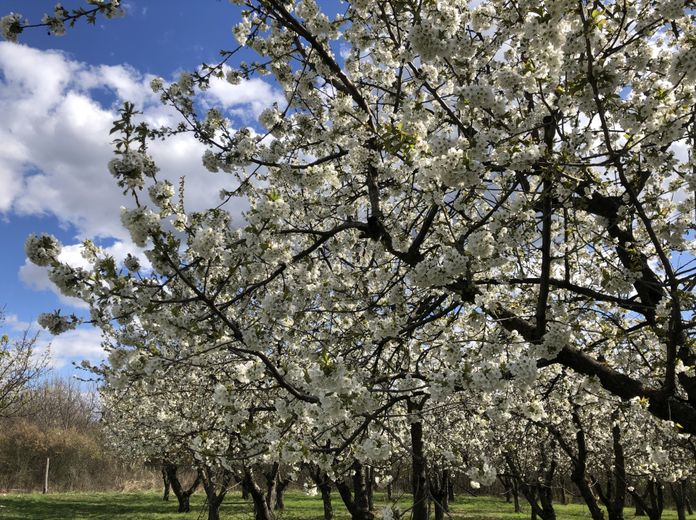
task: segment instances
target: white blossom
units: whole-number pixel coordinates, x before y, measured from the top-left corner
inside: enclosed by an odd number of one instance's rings
[[[54,236],[45,234],[38,236],[31,234],[27,239],[25,243],[25,253],[28,259],[33,263],[39,266],[46,266],[56,261],[61,251],[62,245]]]

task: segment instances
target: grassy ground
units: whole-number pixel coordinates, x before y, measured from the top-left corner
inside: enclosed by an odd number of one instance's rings
[[[44,495],[38,494],[18,494],[0,495],[0,519],[9,520],[203,520],[207,518],[203,501],[203,494],[199,492],[192,497],[192,511],[188,514],[177,514],[175,496],[168,502],[161,501],[160,495],[153,492],[131,493],[113,493],[65,493]],[[459,520],[497,520],[528,519],[529,513],[513,514],[511,505],[499,499],[487,497],[461,497],[453,504],[451,518]],[[323,520],[322,501],[317,497],[309,497],[301,493],[289,493],[286,499],[286,510],[278,517],[283,520]],[[222,520],[253,520],[251,503],[242,501],[239,495],[230,494],[222,506]],[[573,520],[590,518],[585,507],[581,505],[557,506],[558,520]],[[348,515],[337,493],[333,502],[336,520],[349,520]],[[672,510],[663,515],[664,520],[676,519],[676,515]],[[632,518],[632,514],[627,510],[626,518]],[[385,505],[377,503],[378,510]]]

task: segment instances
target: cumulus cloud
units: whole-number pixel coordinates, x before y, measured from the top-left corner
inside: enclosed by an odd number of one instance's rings
[[[35,291],[49,291],[55,294],[58,298],[60,302],[71,307],[82,309],[88,309],[87,304],[77,298],[65,296],[61,293],[54,283],[50,281],[48,277],[47,268],[37,266],[27,261],[19,268],[19,278],[26,286]]]
[[[126,65],[90,65],[72,60],[60,51],[43,51],[3,41],[0,45],[0,110],[4,115],[0,127],[0,179],[4,189],[0,197],[0,212],[7,214],[54,216],[62,223],[74,226],[80,238],[109,237],[128,242],[127,234],[120,224],[120,207],[129,203],[108,173],[106,166],[112,155],[110,128],[117,115],[117,109],[123,100],[133,101],[146,119],[157,124],[176,124],[177,115],[163,107],[148,85],[154,76],[143,74]],[[153,143],[151,151],[161,170],[161,176],[176,183],[179,177],[186,176],[189,202],[193,211],[214,205],[221,188],[229,189],[233,182],[230,177],[209,174],[202,166],[201,157],[205,148],[190,135],[185,134],[163,142]],[[230,115],[242,113],[254,116],[280,98],[279,93],[262,80],[250,80],[234,86],[216,77],[205,95],[205,104],[219,106]]]
[[[41,51],[20,45],[1,43],[0,48],[0,109],[4,115],[0,136],[4,144],[0,152],[0,168],[4,180],[14,186],[11,196],[0,202],[2,211],[22,215],[53,215],[62,223],[74,225],[82,236],[111,236],[126,238],[119,225],[120,191],[108,178],[105,166],[112,153],[108,133],[114,114],[113,110],[102,106],[89,95],[98,86],[108,87],[113,79],[106,77],[99,85],[98,70],[70,60],[58,51]]]
[[[0,163],[0,184],[3,188],[0,192],[0,213],[6,213],[11,207],[14,200],[16,199],[20,192],[22,187],[22,180],[21,175],[17,175],[15,171],[7,164]]]
[[[3,188],[0,194],[0,215],[40,216],[47,215],[76,230],[76,241],[99,238],[115,240],[109,252],[121,261],[127,252],[138,253],[120,222],[120,207],[133,205],[122,193],[108,173],[106,165],[113,156],[109,131],[123,100],[133,101],[149,123],[174,126],[178,121],[177,113],[163,106],[148,85],[154,76],[141,73],[128,65],[93,65],[76,61],[60,51],[43,51],[23,45],[0,42],[0,113],[4,114],[0,127],[0,182]],[[160,177],[177,184],[180,177],[186,177],[186,205],[189,210],[200,210],[217,204],[220,190],[234,188],[234,180],[229,176],[209,173],[202,165],[203,145],[187,133],[164,141],[151,143],[151,152],[160,169]],[[232,85],[216,77],[201,101],[207,106],[216,106],[242,123],[254,118],[263,110],[282,96],[267,83],[257,79]],[[58,294],[57,288],[48,280],[46,270],[26,262],[20,269],[19,277],[27,286],[40,291],[49,290]],[[79,246],[67,245],[63,253],[65,261],[80,262]],[[63,303],[77,307],[85,306],[76,300],[59,295]],[[231,210],[239,215],[244,204],[240,202]]]
[[[20,340],[27,331],[30,337],[39,331],[34,348],[34,354],[38,359],[48,354],[49,367],[59,369],[74,361],[78,363],[84,359],[96,364],[105,359],[106,355],[102,347],[101,334],[96,328],[84,327],[69,331],[59,336],[53,337],[43,331],[37,323],[31,323],[21,320],[15,313],[5,316],[0,328],[13,339]]]
[[[93,364],[97,364],[106,359],[106,354],[102,347],[100,330],[93,328],[84,327],[69,331],[59,336],[51,337],[45,333],[41,333],[37,341],[36,352],[39,356],[49,352],[49,366],[56,369],[60,369],[74,361],[78,363],[83,360],[89,361]]]
[[[10,314],[3,317],[2,321],[0,321],[0,326],[11,331],[15,333],[20,332],[26,331],[31,325],[30,323],[23,321],[15,314]]]
[[[210,105],[223,107],[232,115],[238,116],[244,121],[257,118],[263,110],[275,102],[282,105],[284,99],[281,94],[273,89],[270,84],[258,78],[240,82],[239,84],[234,85],[220,78],[215,78],[211,81],[210,88],[206,91],[204,99]],[[229,71],[229,67],[224,67],[225,74]]]

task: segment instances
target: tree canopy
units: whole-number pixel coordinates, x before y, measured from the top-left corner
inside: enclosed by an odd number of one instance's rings
[[[89,242],[83,248],[91,268],[76,268],[57,260],[60,244],[50,235],[28,237],[26,252],[32,262],[50,267],[50,277],[64,293],[89,303],[92,322],[106,332],[112,355],[104,368],[107,393],[157,396],[157,385],[183,384],[194,394],[178,415],[128,412],[132,419],[154,421],[164,436],[170,423],[198,459],[213,458],[224,466],[241,459],[318,463],[328,472],[341,459],[377,464],[393,456],[403,429],[417,445],[413,426],[436,416],[442,405],[485,421],[515,413],[537,423],[553,408],[549,395],[565,387],[566,417],[584,420],[584,389],[590,388],[603,414],[630,408],[656,429],[696,434],[695,253],[696,26],[693,1],[464,1],[356,0],[330,11],[317,1],[237,0],[244,18],[234,31],[239,47],[171,84],[157,78],[151,86],[182,118],[174,128],[155,127],[139,118],[137,107],[126,103],[114,125],[115,155],[108,169],[135,207],[123,210],[122,221],[150,264],[131,256],[122,266]],[[206,211],[187,211],[186,186],[163,181],[148,151],[148,142],[188,131],[209,147],[201,159],[212,175],[229,175],[230,185]],[[283,90],[286,102],[263,111],[257,126],[235,126],[229,115],[196,101],[214,76],[238,82],[267,75]],[[40,321],[55,334],[77,325],[79,319],[49,312]],[[14,13],[1,22],[6,36],[16,36],[29,23]],[[482,460],[483,446],[469,464],[478,479],[495,463]],[[227,208],[241,197],[249,206],[239,223]],[[95,14],[112,15],[117,2],[93,2]],[[235,58],[240,49],[253,50],[258,59],[242,62]],[[547,430],[554,445],[569,441],[561,430]],[[565,450],[576,462],[581,442]],[[244,443],[227,444],[234,435],[245,435]],[[55,17],[44,21],[57,34]],[[68,12],[55,16],[73,24]],[[523,472],[508,458],[507,467]]]

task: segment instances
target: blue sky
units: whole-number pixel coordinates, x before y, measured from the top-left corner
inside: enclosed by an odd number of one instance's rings
[[[19,44],[0,42],[0,181],[0,229],[3,253],[0,257],[0,304],[5,306],[4,333],[18,333],[26,327],[38,328],[34,322],[38,314],[60,308],[67,312],[84,313],[78,302],[59,296],[47,278],[44,270],[26,263],[22,246],[28,234],[46,232],[55,234],[65,245],[63,260],[80,264],[79,243],[88,237],[108,248],[118,258],[136,249],[119,223],[119,207],[128,204],[105,167],[112,154],[108,131],[122,100],[132,100],[151,122],[172,122],[176,116],[161,105],[148,86],[153,76],[175,79],[180,71],[194,69],[203,62],[214,63],[220,50],[237,46],[231,31],[238,17],[237,8],[225,0],[132,0],[125,2],[126,18],[98,21],[96,26],[79,23],[60,38],[48,36],[43,29],[31,29],[21,35]],[[202,146],[186,135],[169,142],[154,144],[152,152],[166,178],[175,179],[185,174],[191,209],[200,209],[216,202],[219,189],[230,187],[231,179],[205,171],[201,163]],[[254,124],[259,112],[282,96],[273,86],[258,79],[235,86],[219,80],[206,92],[204,102],[226,110],[235,124]],[[97,362],[101,356],[98,331],[87,326],[52,339],[46,331],[41,334],[42,349],[50,340],[53,367],[64,373],[72,371],[71,362],[86,358]],[[34,23],[53,8],[53,1],[0,0],[0,15],[17,11]],[[62,4],[69,9],[83,4],[68,0]]]

